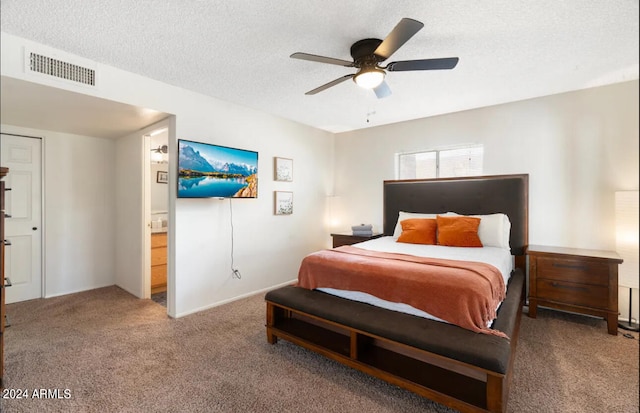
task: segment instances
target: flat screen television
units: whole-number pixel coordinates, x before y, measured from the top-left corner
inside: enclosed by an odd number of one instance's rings
[[[177,197],[182,198],[257,198],[258,190],[258,152],[205,143],[178,139],[178,170]]]

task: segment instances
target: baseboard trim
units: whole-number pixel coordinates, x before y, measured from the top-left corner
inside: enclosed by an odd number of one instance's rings
[[[175,318],[180,318],[189,315],[193,314],[213,308],[236,301],[245,298],[270,291],[296,282],[298,278],[273,286],[247,293],[231,298],[227,299],[205,306],[194,309],[189,311],[176,314]]]

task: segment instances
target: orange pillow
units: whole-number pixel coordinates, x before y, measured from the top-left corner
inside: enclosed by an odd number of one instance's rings
[[[481,247],[483,246],[478,235],[478,230],[481,219],[473,217],[451,216],[438,216],[436,217],[437,223],[437,245],[464,247]]]
[[[435,219],[415,219],[408,219],[401,221],[402,232],[397,241],[398,242],[417,244],[436,245],[436,234],[437,224]]]

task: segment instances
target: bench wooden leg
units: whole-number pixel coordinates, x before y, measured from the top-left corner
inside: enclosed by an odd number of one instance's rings
[[[491,412],[497,412],[501,413],[506,410],[504,394],[504,378],[490,374],[488,374],[487,377],[486,389],[487,405],[487,410]]]
[[[267,340],[269,344],[276,344],[278,339],[277,340],[277,336],[271,333],[271,329],[269,328],[267,328]]]
[[[272,329],[274,325],[275,321],[275,308],[273,304],[267,301],[266,312],[266,319],[267,323],[266,327],[267,339],[268,343],[273,344],[277,344],[277,336],[273,334]]]

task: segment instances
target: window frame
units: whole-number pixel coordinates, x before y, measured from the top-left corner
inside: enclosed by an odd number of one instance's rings
[[[447,176],[441,176],[441,152],[445,152],[449,151],[479,148],[482,150],[482,167],[480,173],[472,175],[468,174],[464,176],[479,176],[483,174],[484,166],[484,144],[468,144],[470,145],[465,145],[440,148],[407,152],[397,152],[395,158],[395,174],[397,180],[408,179],[434,179],[454,177],[459,177],[455,175]],[[428,177],[402,178],[401,176],[401,160],[402,156],[422,154],[426,154],[427,153],[435,153],[435,177]]]

